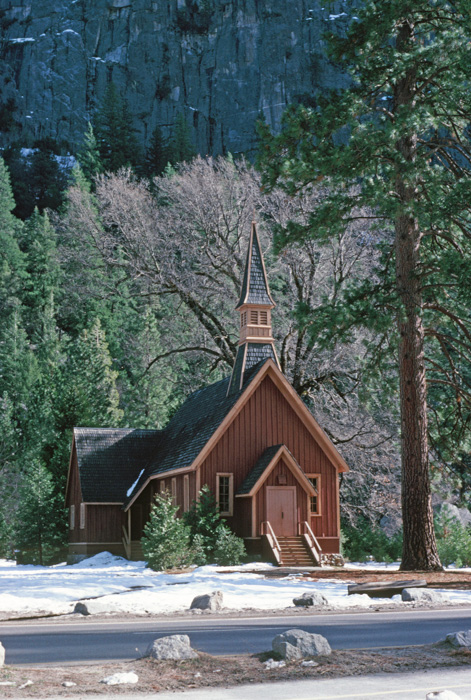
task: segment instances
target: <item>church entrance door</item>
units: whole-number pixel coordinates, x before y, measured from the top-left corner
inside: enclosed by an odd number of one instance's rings
[[[273,487],[267,486],[267,519],[270,523],[276,536],[280,537],[296,536],[296,486],[278,487]]]

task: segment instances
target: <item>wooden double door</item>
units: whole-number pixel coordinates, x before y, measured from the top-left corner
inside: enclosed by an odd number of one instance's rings
[[[297,517],[296,486],[266,486],[266,503],[267,519],[270,523],[276,536],[279,537],[288,537],[297,535]]]

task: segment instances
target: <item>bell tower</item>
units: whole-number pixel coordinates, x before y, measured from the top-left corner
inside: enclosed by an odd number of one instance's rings
[[[240,298],[236,308],[240,314],[240,327],[239,344],[227,395],[240,391],[244,383],[244,376],[253,366],[266,359],[271,359],[279,366],[272,334],[271,319],[271,311],[275,306],[269,290],[264,262],[255,222],[252,222],[250,238]]]

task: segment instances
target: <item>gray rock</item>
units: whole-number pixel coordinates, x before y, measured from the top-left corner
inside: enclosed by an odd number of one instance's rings
[[[331,654],[331,648],[326,638],[320,635],[309,633],[300,629],[291,629],[284,633],[276,636],[272,642],[272,649],[283,657],[289,661],[296,660],[311,656],[326,656]]]
[[[223,595],[222,591],[214,591],[209,594],[201,595],[194,598],[190,606],[190,610],[194,609],[207,610],[213,612],[222,609],[223,605]]]
[[[402,590],[401,596],[403,601],[408,602],[417,602],[435,604],[439,604],[448,602],[448,598],[440,592],[424,588],[406,588]]]
[[[323,595],[317,591],[313,591],[309,592],[305,592],[300,596],[293,599],[293,605],[300,607],[319,607],[327,605],[328,603],[327,599]]]
[[[1,643],[0,641],[0,666],[1,668],[4,664],[5,660],[5,649]]]
[[[471,523],[471,512],[466,508],[458,508],[456,505],[444,502],[446,503],[442,503],[438,510],[439,510],[440,515],[444,515],[455,520],[465,527],[469,526]]]
[[[171,635],[171,636],[160,638],[152,642],[147,649],[145,656],[160,660],[177,660],[198,658],[198,654],[191,648],[188,635]]]
[[[79,613],[85,616],[95,614],[101,614],[106,613],[110,611],[110,607],[109,603],[105,600],[97,599],[93,599],[80,601],[76,603],[74,609],[74,613]]]
[[[278,128],[284,107],[304,96],[313,98],[318,92],[347,83],[328,60],[322,46],[322,36],[329,18],[329,7],[308,10],[304,0],[296,0],[259,3],[255,0],[232,0],[228,2],[212,2],[210,17],[196,7],[202,3],[178,2],[166,3],[153,0],[95,0],[91,2],[57,2],[53,0],[3,2],[1,81],[4,105],[10,97],[15,103],[15,120],[20,125],[5,133],[2,145],[22,137],[22,146],[37,138],[50,137],[79,148],[94,106],[102,102],[110,72],[120,94],[127,102],[141,146],[148,141],[156,125],[162,127],[163,137],[168,139],[178,114],[184,114],[190,126],[195,147],[199,153],[252,152],[257,143],[255,124],[261,111],[270,127]]]
[[[456,648],[465,647],[471,647],[471,629],[466,631],[460,631],[456,633],[451,633],[446,636],[446,641]]]

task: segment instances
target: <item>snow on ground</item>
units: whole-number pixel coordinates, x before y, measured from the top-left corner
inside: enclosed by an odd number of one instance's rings
[[[71,613],[77,600],[100,598],[100,603],[106,603],[106,611],[136,614],[166,614],[187,610],[195,596],[217,590],[223,591],[225,608],[236,610],[252,609],[269,610],[291,607],[293,598],[308,590],[317,590],[326,597],[331,607],[343,609],[354,606],[367,607],[390,603],[390,599],[371,599],[365,595],[347,595],[347,582],[336,579],[323,579],[314,583],[303,581],[295,574],[280,578],[268,578],[253,572],[266,570],[269,565],[254,563],[236,567],[205,566],[180,574],[168,574],[147,569],[145,562],[132,562],[104,552],[74,565],[61,564],[51,567],[28,565],[17,565],[12,561],[0,560],[0,617]],[[471,602],[471,591],[448,591],[444,594],[453,602]],[[398,565],[385,565],[369,562],[365,564],[349,564],[346,568],[363,568],[397,570]]]

